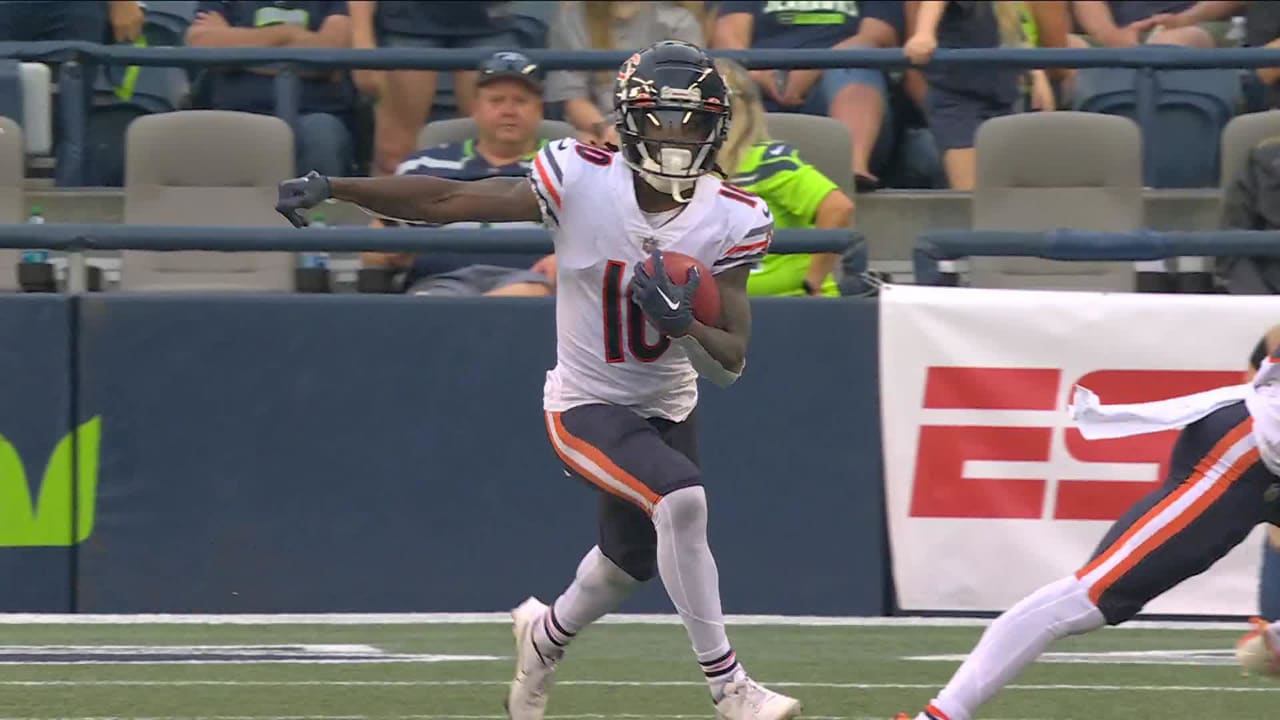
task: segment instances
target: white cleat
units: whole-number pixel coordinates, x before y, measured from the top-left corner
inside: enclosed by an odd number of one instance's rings
[[[798,700],[767,689],[749,678],[738,681],[731,681],[724,687],[724,695],[716,705],[716,717],[720,720],[788,720],[799,716],[803,707]]]
[[[543,720],[546,709],[548,691],[552,683],[555,666],[554,662],[545,660],[535,646],[532,637],[533,628],[547,610],[547,606],[531,596],[511,611],[516,652],[516,672],[504,705],[511,720]]]
[[[1280,646],[1276,641],[1276,630],[1264,620],[1255,617],[1250,620],[1255,628],[1239,640],[1236,647],[1236,657],[1244,675],[1256,675],[1280,678]]]

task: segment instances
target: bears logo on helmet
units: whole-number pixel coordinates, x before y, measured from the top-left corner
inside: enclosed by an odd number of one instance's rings
[[[620,67],[615,90],[616,125],[623,161],[655,188],[672,194],[677,200],[686,201],[679,193],[691,189],[696,179],[715,168],[715,155],[727,136],[729,124],[729,101],[727,88],[708,55],[697,46],[679,41],[661,41],[632,56]]]

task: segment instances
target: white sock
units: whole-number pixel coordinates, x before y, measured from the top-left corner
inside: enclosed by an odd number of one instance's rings
[[[707,503],[704,489],[698,486],[679,489],[663,497],[653,511],[653,521],[656,529],[658,571],[665,588],[685,626],[700,665],[711,689],[713,698],[718,701],[727,682],[743,674],[726,634],[718,586],[718,571],[707,540]]]
[[[569,643],[583,628],[617,608],[641,584],[610,560],[595,546],[580,561],[574,580],[549,608],[532,632],[535,648],[546,658],[554,661],[561,657]]]
[[[1041,588],[998,617],[986,630],[978,644],[949,682],[919,718],[926,720],[931,716],[937,720],[971,720],[975,711],[1020,674],[1054,641],[1067,636],[1093,631],[1105,625],[1105,618],[1088,596],[1087,588],[1072,575]]]

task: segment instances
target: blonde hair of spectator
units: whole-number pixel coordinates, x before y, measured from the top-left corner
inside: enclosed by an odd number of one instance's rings
[[[1012,1],[992,0],[991,3],[998,29],[1002,47],[1022,47],[1027,45],[1027,40],[1023,25],[1023,16],[1024,2]]]
[[[757,86],[746,69],[734,61],[724,58],[717,58],[714,62],[728,89],[730,100],[731,120],[729,133],[717,156],[717,163],[726,175],[732,177],[736,172],[744,156],[752,145],[767,139],[768,134],[764,108]]]

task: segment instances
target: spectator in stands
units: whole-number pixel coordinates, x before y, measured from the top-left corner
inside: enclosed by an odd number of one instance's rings
[[[593,49],[603,50],[644,48],[657,41],[668,39],[679,40],[702,46],[704,41],[699,21],[687,8],[668,2],[586,0],[562,3],[560,13],[549,34],[549,44],[552,49],[575,50]],[[579,131],[579,140],[599,145],[619,145],[612,115],[614,102],[613,94],[616,70],[602,71],[553,71],[548,74],[545,100],[551,103],[564,103],[563,117]]]
[[[486,61],[480,70],[471,116],[476,126],[476,137],[463,142],[438,145],[411,154],[397,166],[395,174],[423,174],[457,180],[473,180],[496,176],[527,176],[536,152],[546,143],[537,136],[542,119],[542,85],[539,67],[519,52],[499,52]],[[382,268],[388,276],[407,271],[403,284],[407,292],[422,295],[472,296],[545,296],[553,293],[556,269],[554,255],[543,257],[529,269],[474,263],[469,255],[426,254],[416,258],[408,254],[363,253],[362,262],[366,268]],[[395,225],[389,220],[374,220],[371,224],[376,227]]]
[[[951,189],[971,190],[976,182],[976,157],[974,142],[979,124],[991,118],[1013,113],[1020,94],[1019,79],[1022,71],[1004,67],[989,67],[978,73],[972,67],[930,64],[925,69],[928,88],[925,100],[925,111],[931,131],[942,154]],[[927,64],[936,48],[973,48],[1018,47],[1026,43],[1020,15],[1021,3],[1007,2],[929,0],[918,4],[913,23],[913,33],[904,46],[908,58],[917,65]],[[1038,29],[1040,45],[1062,44],[1066,42],[1065,8],[1057,3],[1032,3],[1029,8]],[[1056,38],[1045,30],[1056,30]]]
[[[353,25],[353,47],[360,48],[520,48],[523,43],[515,29],[510,2],[493,2],[473,0],[466,2],[433,2],[399,0],[383,2],[353,0],[349,3]],[[399,162],[416,147],[418,134],[427,120],[436,97],[438,72],[430,70],[356,70],[353,77],[360,92],[376,99],[373,174],[385,175],[394,173]],[[476,91],[476,73],[472,71],[454,72],[454,93],[460,113],[470,114]]]
[[[1199,1],[1176,13],[1166,13],[1153,16],[1153,21],[1167,30],[1202,27],[1243,13],[1245,21],[1245,36],[1242,43],[1246,47],[1280,47],[1280,3],[1263,1],[1226,0]],[[1252,69],[1253,78],[1266,89],[1256,109],[1280,106],[1276,90],[1280,82],[1280,67]]]
[[[1019,23],[1022,31],[1022,47],[1067,47],[1069,43],[1071,16],[1068,0],[1017,2]],[[1024,111],[1052,111],[1064,106],[1063,99],[1070,96],[1075,72],[1067,68],[1057,68],[1052,70],[1034,69],[1025,72],[1023,99],[1020,109]]]
[[[188,46],[214,48],[267,47],[349,48],[351,43],[351,26],[345,2],[317,1],[283,2],[202,0],[186,37]],[[352,132],[354,91],[346,71],[322,70],[301,73],[300,116],[294,129],[297,170],[300,174],[314,170],[327,175],[348,174],[353,166]],[[212,106],[217,109],[269,114],[274,113],[276,97],[273,75],[277,71],[264,67],[211,71]]]
[[[103,2],[53,2],[52,1],[0,2],[0,42],[79,41],[95,43],[132,42],[140,36],[143,25],[143,11],[140,3],[135,0],[107,0]],[[71,184],[70,174],[77,160],[67,156],[60,129],[55,129],[56,182],[60,187]],[[80,100],[84,107],[91,107],[93,94],[93,78],[86,78],[83,84],[83,95]],[[60,66],[55,64],[53,68],[56,74]]]
[[[136,0],[107,0],[103,2],[4,1],[0,3],[0,41],[11,42],[56,41],[80,41],[98,43],[111,42],[132,42],[141,34],[144,18],[142,4]]]
[[[1258,144],[1250,153],[1244,168],[1227,189],[1223,197],[1222,225],[1224,229],[1243,230],[1280,230],[1280,194],[1273,189],[1280,187],[1280,138],[1270,138]],[[1215,273],[1219,284],[1232,294],[1280,294],[1280,259],[1272,257],[1233,257],[1225,256],[1216,259]]]
[[[1196,25],[1172,26],[1162,24],[1160,18],[1183,12],[1196,3],[1188,0],[1074,0],[1073,9],[1078,26],[1088,34],[1088,40],[1078,38],[1074,44],[1087,46],[1091,43],[1107,47],[1134,47],[1145,43],[1207,48],[1215,48],[1215,41],[1207,30]]]
[[[1243,46],[1249,47],[1275,46],[1280,35],[1280,4],[1272,2],[1237,0],[1211,0],[1192,3],[1176,3],[1184,8],[1179,11],[1168,11],[1155,14],[1151,18],[1155,25],[1168,31],[1189,28],[1198,28],[1242,14],[1246,20]],[[1280,69],[1268,69],[1279,74]]]
[[[776,228],[814,228],[833,229],[849,227],[854,210],[854,202],[838,189],[836,184],[799,156],[797,151],[786,144],[769,139],[760,90],[746,69],[731,60],[718,58],[715,65],[729,88],[732,115],[729,135],[716,160],[732,182],[756,194],[765,200],[773,214]],[[840,294],[833,273],[840,257],[838,253],[767,255],[748,280],[748,292],[752,295],[792,296],[834,296]]]
[[[892,1],[777,3],[727,0],[720,2],[713,47],[724,49],[765,48],[887,48],[900,46],[904,25],[902,2]],[[881,132],[891,128],[886,73],[874,68],[842,68],[825,70],[803,69],[790,71],[754,70],[750,73],[760,87],[766,112],[799,112],[831,116],[848,126],[852,141],[852,166],[859,191],[875,189],[892,150],[892,132]]]

